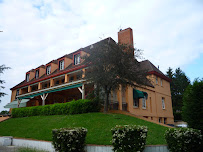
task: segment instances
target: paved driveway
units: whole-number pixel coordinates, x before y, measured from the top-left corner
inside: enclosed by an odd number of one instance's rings
[[[0,146],[0,152],[18,152],[18,150],[16,149],[19,149],[15,146]]]
[[[8,117],[1,117],[0,115],[0,122],[4,121],[10,118],[11,117],[6,116]]]

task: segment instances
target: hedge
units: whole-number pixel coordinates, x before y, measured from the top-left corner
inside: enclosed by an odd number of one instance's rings
[[[202,147],[202,138],[201,131],[196,129],[188,128],[181,128],[177,129],[171,128],[167,130],[166,130],[165,134],[165,138],[167,142],[168,146],[168,149],[172,152],[200,152]]]
[[[86,128],[82,128],[78,127],[80,128],[69,128],[53,129],[52,132],[52,144],[53,144],[56,151],[61,152],[84,152],[86,133],[87,135],[87,130]]]
[[[142,152],[144,149],[146,142],[147,134],[148,130],[146,126],[126,125],[122,126],[118,125],[117,126],[111,129],[113,137],[112,138],[113,151],[118,152],[133,152],[137,151]]]
[[[16,108],[12,110],[12,116],[13,118],[22,117],[36,116],[55,115],[65,115],[78,114],[92,112],[96,112],[100,111],[100,106],[98,101],[96,98],[92,100],[86,99],[74,100],[70,102],[64,103],[59,103],[47,105],[41,106],[26,107],[20,108]]]

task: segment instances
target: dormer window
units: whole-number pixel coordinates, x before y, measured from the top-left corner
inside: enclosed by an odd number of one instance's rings
[[[80,64],[80,54],[76,54],[75,56],[74,54],[74,65]]]
[[[39,70],[36,70],[35,73],[35,77],[36,79],[39,78]]]
[[[64,60],[60,60],[62,61],[59,61],[59,70],[63,70],[64,68]]]
[[[30,77],[29,73],[27,74],[26,75],[26,82],[30,81],[29,80],[29,75]]]
[[[47,66],[46,70],[46,74],[49,75],[51,72],[51,66],[49,66],[51,65]]]

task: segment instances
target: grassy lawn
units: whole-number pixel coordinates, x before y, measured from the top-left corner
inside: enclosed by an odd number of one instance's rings
[[[0,136],[12,136],[16,137],[36,139],[40,140],[51,141],[52,139],[52,135],[51,131],[55,128],[74,127],[84,127],[88,129],[86,140],[87,144],[110,145],[111,144],[110,140],[112,139],[111,128],[117,125],[125,125],[129,124],[138,125],[143,125],[148,126],[148,130],[147,145],[167,144],[164,138],[164,134],[167,127],[162,126],[133,117],[120,114],[114,114],[92,113],[86,113],[88,114],[69,115],[65,115],[43,116],[39,116],[20,118],[12,118],[0,123]]]

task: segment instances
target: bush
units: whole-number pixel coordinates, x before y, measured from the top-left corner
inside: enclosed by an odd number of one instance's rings
[[[89,100],[87,99],[83,100],[81,99],[76,101],[74,100],[70,102],[64,103],[59,103],[50,105],[40,106],[26,107],[20,108],[16,108],[12,110],[12,116],[13,118],[22,117],[36,116],[49,115],[59,115],[74,114],[78,114],[92,112],[96,112],[100,111],[100,108],[99,103],[97,99]]]
[[[127,125],[126,125],[124,126],[116,126],[116,127],[111,129],[113,137],[112,138],[112,144],[114,148],[113,149],[114,151],[119,152],[131,152],[140,151],[140,152],[144,150],[144,147],[146,143],[147,133],[148,130],[146,126]]]
[[[165,138],[168,145],[168,149],[172,152],[199,152],[201,148],[202,138],[201,131],[199,130],[194,129],[190,128],[182,128],[176,129],[173,128],[166,130],[165,134]]]
[[[52,132],[52,144],[53,144],[56,151],[63,152],[84,152],[85,142],[85,138],[87,133],[87,129],[83,128],[62,128],[60,129],[53,129]]]

